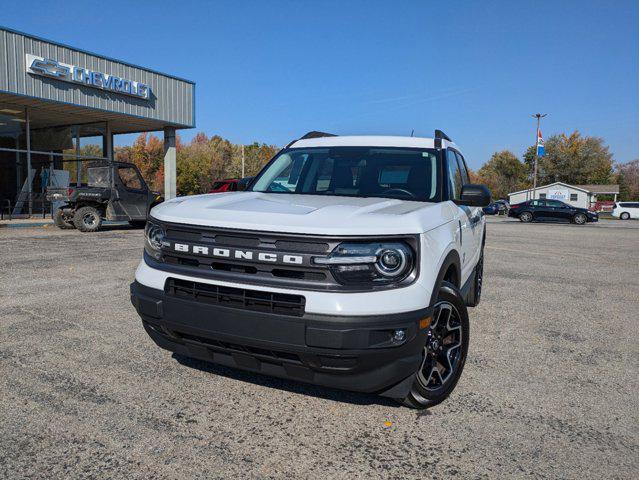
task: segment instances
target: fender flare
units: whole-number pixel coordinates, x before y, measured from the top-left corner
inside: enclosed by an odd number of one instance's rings
[[[435,304],[439,290],[444,280],[443,281],[444,276],[451,265],[455,266],[458,280],[461,281],[461,263],[459,253],[454,248],[448,252],[440,266],[439,272],[432,291],[429,305],[432,306]],[[461,285],[454,285],[459,289]]]

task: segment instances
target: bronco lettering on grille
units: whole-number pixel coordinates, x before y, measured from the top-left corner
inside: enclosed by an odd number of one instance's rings
[[[175,243],[173,249],[178,252],[225,258],[233,258],[239,260],[256,260],[260,262],[292,264],[301,265],[303,262],[303,256],[297,255],[271,253],[269,252],[256,252],[248,250],[244,250],[223,248],[210,248],[207,246],[194,245]]]

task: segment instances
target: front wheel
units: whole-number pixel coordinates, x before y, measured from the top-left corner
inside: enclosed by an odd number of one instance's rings
[[[100,212],[96,208],[89,206],[78,208],[74,216],[74,223],[77,229],[83,232],[96,232],[100,227],[102,219]]]
[[[573,222],[578,225],[582,225],[586,223],[587,222],[587,218],[585,214],[579,213],[573,217]]]
[[[520,221],[527,223],[531,222],[533,220],[533,216],[531,212],[523,212],[520,216]]]
[[[620,219],[624,220],[628,220],[630,218],[630,214],[627,212],[625,212],[620,215]]]
[[[73,221],[73,217],[69,217],[68,215],[65,215],[62,209],[57,209],[53,216],[53,221],[55,226],[61,229],[71,229],[75,228]]]
[[[427,332],[426,344],[423,349],[423,358],[412,387],[406,398],[399,400],[403,405],[418,409],[424,409],[432,407],[440,403],[448,397],[455,387],[460,377],[464,367],[469,345],[469,324],[467,310],[460,292],[453,284],[444,281],[440,288],[434,310],[431,324]]]

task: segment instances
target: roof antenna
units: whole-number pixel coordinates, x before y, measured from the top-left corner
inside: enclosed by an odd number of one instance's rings
[[[413,137],[414,133],[414,129],[412,129],[411,133],[411,137]]]

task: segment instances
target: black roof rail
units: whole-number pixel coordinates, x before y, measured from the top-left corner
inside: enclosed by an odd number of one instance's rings
[[[435,142],[434,140],[435,148],[441,149],[442,147],[442,139],[452,142],[452,141],[443,131],[436,129],[435,132]]]
[[[443,139],[452,142],[451,138],[448,137],[443,131],[436,129],[435,132],[435,138],[438,139]]]
[[[300,138],[300,140],[305,139],[309,139],[325,137],[334,137],[338,135],[319,131],[310,131]]]

